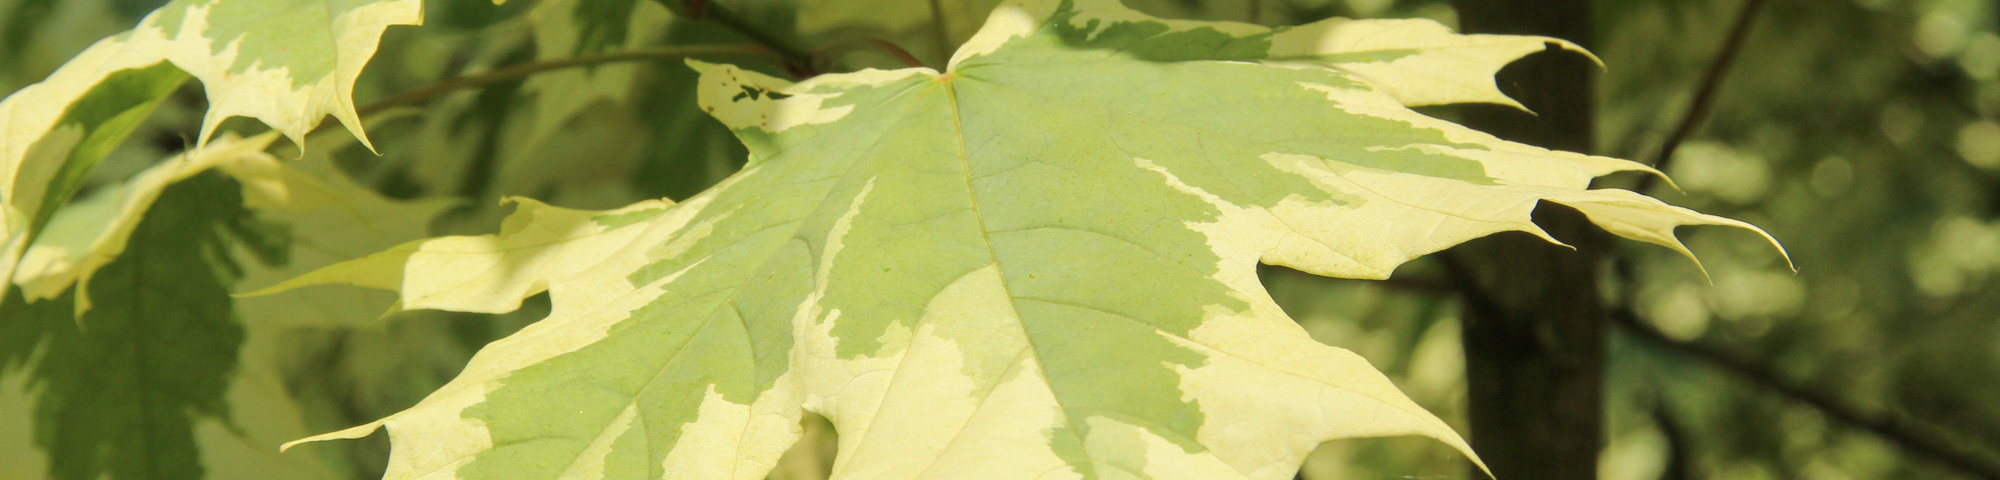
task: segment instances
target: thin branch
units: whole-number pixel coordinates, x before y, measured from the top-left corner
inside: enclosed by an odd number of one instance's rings
[[[1717,56],[1710,64],[1694,96],[1685,110],[1677,127],[1662,144],[1652,164],[1654,168],[1665,171],[1679,146],[1705,118],[1712,106],[1713,99],[1720,86],[1721,82],[1740,50],[1755,19],[1765,0],[1745,0],[1738,13]],[[1645,176],[1639,182],[1634,191],[1645,192],[1657,183],[1658,178],[1654,176]]]
[[[681,0],[686,4],[694,20],[711,20],[767,48],[776,55],[792,74],[798,77],[809,77],[818,73],[813,65],[813,58],[808,50],[797,47],[766,31],[711,0]]]
[[[897,57],[911,67],[925,67],[926,65],[919,59],[908,51],[893,43],[885,40],[874,38],[866,38],[861,41],[889,53]]]
[[[708,45],[669,47],[626,51],[596,55],[581,56],[558,60],[522,63],[480,73],[453,78],[402,92],[359,107],[356,113],[365,116],[398,106],[424,101],[456,90],[482,87],[549,71],[614,63],[667,60],[706,55],[769,55],[773,52],[764,46],[743,44],[739,45]]]
[[[1991,453],[1963,447],[1944,439],[1945,433],[1937,428],[1891,414],[1873,414],[1848,404],[1836,396],[1821,393],[1788,380],[1766,367],[1715,347],[1673,339],[1643,321],[1630,308],[1620,308],[1611,312],[1612,322],[1626,332],[1672,351],[1707,363],[1818,410],[1828,417],[1888,440],[1908,452],[1931,458],[1949,467],[1979,478],[2000,480],[2000,460],[1996,460]]]
[[[1665,467],[1660,476],[1660,480],[1691,480],[1695,479],[1693,461],[1693,446],[1685,429],[1672,411],[1667,396],[1662,392],[1654,391],[1652,415],[1655,424],[1664,439],[1668,450]]]

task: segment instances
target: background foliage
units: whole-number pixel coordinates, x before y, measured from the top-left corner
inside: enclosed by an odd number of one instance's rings
[[[1671,203],[1756,223],[1785,242],[1801,270],[1794,275],[1754,237],[1716,228],[1682,232],[1707,265],[1712,283],[1670,251],[1620,244],[1599,291],[1614,309],[1634,312],[1641,327],[1612,330],[1606,385],[1607,440],[1598,468],[1602,478],[1985,478],[1939,461],[1938,449],[1892,440],[1845,417],[1899,426],[1991,466],[2000,447],[2000,290],[2000,40],[2000,6],[1980,0],[1769,0],[1760,10],[1703,123],[1676,152],[1668,170],[1685,192],[1650,191]],[[235,311],[187,311],[187,335],[214,343],[179,354],[201,380],[174,387],[191,408],[225,421],[175,426],[189,437],[118,445],[111,456],[40,447],[38,425],[60,422],[58,436],[85,444],[129,436],[134,425],[163,418],[119,398],[120,379],[92,375],[89,361],[121,361],[88,349],[129,344],[137,334],[102,321],[80,331],[63,307],[10,298],[0,315],[0,478],[167,477],[198,464],[212,477],[376,478],[388,453],[384,437],[316,445],[277,456],[275,442],[370,421],[405,408],[451,378],[477,348],[547,314],[545,298],[503,316],[405,311],[376,322],[261,322],[252,301],[225,300],[288,260],[272,254],[295,240],[229,208],[157,208],[135,231],[153,261],[198,262],[161,268],[217,272],[172,294],[233,302]],[[489,233],[508,209],[496,199],[521,194],[569,208],[606,209],[653,197],[685,198],[734,171],[746,153],[722,126],[694,108],[693,72],[673,61],[575,69],[450,93],[416,109],[386,110],[365,119],[380,156],[330,135],[309,154],[390,198],[450,202],[430,234]],[[654,2],[430,0],[425,27],[392,27],[355,92],[361,102],[508,64],[629,48],[747,42],[728,27],[680,19]],[[1385,282],[1338,281],[1272,268],[1263,276],[1274,297],[1319,340],[1355,351],[1389,374],[1411,397],[1465,431],[1465,361],[1459,338],[1460,297],[1442,265],[1419,260]],[[1595,95],[1599,153],[1646,160],[1669,137],[1722,45],[1742,0],[1604,1],[1594,2],[1592,49],[1607,63]],[[718,2],[788,44],[820,48],[821,70],[903,66],[895,55],[853,39],[885,39],[934,64],[974,31],[992,0],[944,1],[945,29],[934,29],[924,0],[744,0]],[[32,84],[96,39],[129,28],[160,0],[0,0],[0,92]],[[1458,18],[1450,2],[1415,0],[1139,0],[1128,5],[1161,16],[1292,25],[1330,16]],[[1471,478],[1456,452],[1422,438],[1341,441],[1323,446],[1304,467],[1304,478]],[[91,175],[83,194],[113,186],[191,143],[206,105],[198,85],[189,82]],[[831,463],[831,427],[809,421],[807,440],[790,452],[774,478],[818,478]],[[233,205],[234,179],[204,174],[166,192],[159,205]],[[91,287],[107,293],[121,280],[144,282],[147,261],[136,257],[110,264]],[[60,342],[77,361],[29,357],[40,342]],[[1716,352],[1767,377],[1748,376],[1692,352]],[[729,60],[782,75],[777,64],[747,56]],[[558,151],[571,163],[530,162]],[[218,438],[250,438],[247,445],[217,446]],[[118,305],[101,305],[92,315],[118,316]],[[1851,412],[1829,414],[1826,400]]]

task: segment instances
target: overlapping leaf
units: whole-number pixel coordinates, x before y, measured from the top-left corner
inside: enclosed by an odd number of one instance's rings
[[[76,303],[79,313],[91,307],[90,278],[101,268],[125,252],[133,231],[167,186],[212,169],[221,169],[245,185],[245,197],[249,207],[299,233],[298,244],[286,248],[298,261],[279,268],[255,269],[247,280],[251,285],[265,284],[334,263],[357,258],[400,240],[422,235],[428,222],[447,204],[439,201],[399,202],[388,200],[348,181],[319,155],[288,166],[263,151],[276,139],[275,133],[248,139],[225,138],[198,151],[166,161],[123,184],[96,193],[59,211],[23,258],[15,280],[28,300],[48,300],[77,285]],[[320,301],[312,308],[298,308],[301,298],[292,296],[281,314],[266,315],[273,321],[301,322],[303,317],[341,318],[335,323],[371,319],[379,311],[355,315],[353,299]]]
[[[29,301],[53,298],[77,284],[88,285],[94,273],[125,251],[133,231],[169,185],[223,165],[249,161],[276,161],[261,152],[276,136],[268,135],[258,140],[244,141],[234,138],[226,138],[208,148],[166,162],[142,173],[124,184],[99,192],[58,211],[25,254],[15,274],[15,280]],[[76,300],[78,311],[87,310],[90,304],[88,288],[80,288]]]
[[[255,117],[296,140],[330,114],[365,141],[351,97],[353,85],[387,26],[418,24],[422,17],[420,0],[176,0],[147,15],[135,29],[97,42],[42,82],[19,90],[0,103],[0,224],[6,235],[6,249],[0,253],[0,271],[10,274],[35,233],[104,154],[121,142],[166,94],[191,75],[206,87],[210,105],[198,143],[205,143],[224,119],[237,116]]]
[[[58,211],[26,257],[1,327],[9,329],[0,345],[0,384],[22,383],[24,410],[0,410],[0,416],[32,430],[32,445],[0,441],[0,457],[21,458],[15,473],[25,478],[157,478],[337,478],[341,474],[314,455],[278,454],[276,444],[306,433],[302,411],[288,392],[279,367],[296,359],[291,327],[352,326],[373,320],[395,299],[360,289],[329,289],[236,300],[228,293],[237,282],[259,285],[353,258],[420,235],[444,202],[393,202],[348,181],[319,155],[286,164],[264,151],[278,136],[273,132],[246,140],[226,134],[202,149],[167,160],[123,184],[101,190]],[[258,253],[262,262],[238,261],[240,249]]]
[[[1290,478],[1307,452],[1326,439],[1421,434],[1466,451],[1464,442],[1358,356],[1313,341],[1263,292],[1254,268],[1259,261],[1331,276],[1382,278],[1413,257],[1503,230],[1541,234],[1528,215],[1542,199],[1572,205],[1615,234],[1682,249],[1671,228],[1691,224],[1747,225],[1618,190],[1585,190],[1590,178],[1643,165],[1514,144],[1412,112],[1405,105],[1503,100],[1491,86],[1499,66],[1553,39],[1453,35],[1430,23],[1331,20],[1294,28],[1157,20],[1104,1],[1029,1],[1000,8],[942,72],[919,68],[823,76],[795,84],[728,66],[698,63],[701,105],[748,144],[752,160],[740,174],[678,205],[644,204],[613,212],[572,212],[527,203],[497,236],[449,238],[413,244],[301,280],[401,288],[408,306],[500,312],[546,287],[555,302],[550,317],[483,350],[457,379],[407,412],[315,439],[356,437],[386,425],[395,444],[389,478],[761,478],[797,435],[802,410],[826,415],[841,433],[836,478]]]
[[[265,328],[257,335],[233,312],[228,286],[245,267],[232,256],[236,244],[247,246],[266,261],[282,262],[285,232],[258,221],[244,206],[240,187],[225,176],[211,172],[164,189],[154,214],[126,229],[136,242],[89,281],[93,290],[103,293],[98,306],[78,316],[73,294],[29,305],[17,291],[1,306],[9,322],[0,325],[0,376],[25,386],[20,410],[8,409],[6,421],[32,431],[32,445],[6,445],[6,456],[28,461],[9,465],[8,478],[90,479],[205,478],[337,478],[329,467],[314,455],[281,455],[271,451],[272,441],[306,430],[301,417],[269,360],[280,348]]]

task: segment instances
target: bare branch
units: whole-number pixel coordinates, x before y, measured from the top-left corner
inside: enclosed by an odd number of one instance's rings
[[[1679,146],[1705,118],[1712,107],[1713,99],[1741,47],[1765,0],[1745,0],[1735,19],[1719,52],[1708,68],[1695,94],[1685,110],[1677,127],[1662,144],[1651,165],[1657,169],[1665,171]],[[1642,178],[1634,191],[1645,192],[1658,182],[1658,177],[1648,176]]]
[[[1675,353],[1699,360],[1813,408],[1830,418],[1888,440],[1907,452],[1933,459],[1947,466],[1978,478],[2000,480],[2000,460],[1996,460],[1991,452],[1962,447],[1962,443],[1949,441],[1945,432],[1939,428],[1889,413],[1870,413],[1849,404],[1838,397],[1813,390],[1785,378],[1765,366],[1711,346],[1673,339],[1639,318],[1629,307],[1611,311],[1612,323],[1624,331]]]

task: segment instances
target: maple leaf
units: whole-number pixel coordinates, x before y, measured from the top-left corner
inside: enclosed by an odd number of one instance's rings
[[[88,172],[141,123],[165,97],[191,76],[202,81],[210,105],[196,143],[205,145],[222,121],[234,116],[256,117],[300,144],[302,135],[331,114],[366,143],[350,93],[386,27],[421,23],[420,0],[175,0],[151,12],[132,30],[100,40],[63,65],[46,80],[17,91],[0,102],[0,231],[7,239],[0,253],[0,276],[11,280],[17,263],[36,234],[74,192]],[[0,282],[1,292],[12,282]]]
[[[287,163],[264,151],[279,135],[271,132],[244,140],[226,133],[201,149],[163,161],[123,183],[107,186],[59,209],[24,257],[15,290],[0,306],[0,396],[19,395],[0,415],[0,423],[18,424],[47,457],[0,431],[0,456],[9,455],[21,478],[147,478],[161,476],[196,478],[338,478],[338,472],[316,455],[279,455],[279,443],[307,433],[304,410],[293,398],[279,369],[300,360],[296,327],[348,327],[368,324],[392,301],[369,289],[322,289],[247,299],[230,298],[229,289],[236,284],[262,285],[357,257],[422,234],[429,221],[451,201],[391,201],[345,179],[322,153]],[[253,253],[256,261],[240,261],[238,252]],[[321,141],[322,152],[339,150]],[[354,142],[342,135],[331,142]]]
[[[1332,20],[1291,28],[1155,19],[1104,1],[1029,1],[1001,7],[941,72],[923,68],[828,75],[793,83],[733,67],[696,62],[699,102],[749,146],[751,160],[741,172],[681,204],[645,203],[610,212],[571,211],[525,201],[499,235],[426,240],[322,271],[281,287],[333,282],[401,289],[406,307],[505,312],[542,290],[553,296],[551,316],[482,350],[456,379],[412,408],[373,423],[300,441],[359,437],[386,425],[394,445],[387,478],[761,478],[798,435],[804,410],[825,415],[840,433],[834,476],[849,478],[1290,478],[1316,444],[1338,438],[1423,434],[1472,455],[1463,439],[1352,352],[1316,343],[1270,299],[1254,271],[1259,261],[1329,276],[1384,279],[1403,261],[1503,230],[1544,235],[1528,216],[1542,199],[1570,205],[1613,233],[1686,251],[1671,233],[1677,225],[1715,224],[1759,229],[1620,190],[1588,190],[1590,178],[1643,165],[1516,144],[1415,113],[1407,105],[1504,100],[1490,80],[1500,66],[1557,39],[1460,35],[1429,22]]]
[[[20,478],[143,478],[161,476],[224,478],[331,478],[335,475],[315,456],[279,456],[270,450],[277,439],[306,432],[302,416],[274,367],[284,349],[270,325],[245,325],[234,310],[227,287],[246,271],[267,268],[234,259],[239,245],[265,263],[284,264],[289,258],[287,229],[264,222],[245,208],[246,182],[277,180],[247,173],[233,179],[214,170],[237,170],[264,160],[270,174],[287,171],[259,150],[275,133],[258,142],[222,137],[202,154],[158,166],[135,179],[59,211],[51,229],[30,252],[29,285],[0,303],[0,337],[0,376],[21,380],[20,409],[0,410],[0,416],[34,431],[33,441],[47,457],[27,448],[16,449]],[[52,286],[62,295],[31,304],[22,296]],[[95,309],[81,306],[86,291],[101,294]]]
[[[120,257],[129,246],[132,233],[168,186],[216,168],[245,185],[244,200],[268,220],[296,231],[303,244],[287,246],[287,257],[297,257],[280,268],[260,268],[245,272],[250,284],[267,284],[360,256],[403,239],[421,236],[426,224],[451,202],[436,200],[401,202],[386,199],[344,178],[320,155],[287,166],[263,151],[278,137],[274,132],[247,139],[225,136],[205,148],[166,161],[121,184],[103,190],[59,210],[21,260],[14,282],[29,301],[52,299],[75,286],[77,314],[91,309],[90,278],[102,267]],[[332,292],[317,292],[322,295],[284,298],[284,304],[259,306],[269,320],[297,324],[307,315],[348,320],[315,322],[323,326],[376,317],[370,314],[352,315],[352,299],[314,300]],[[299,301],[306,301],[319,308],[299,310]],[[248,302],[257,305],[265,300],[253,299]]]

